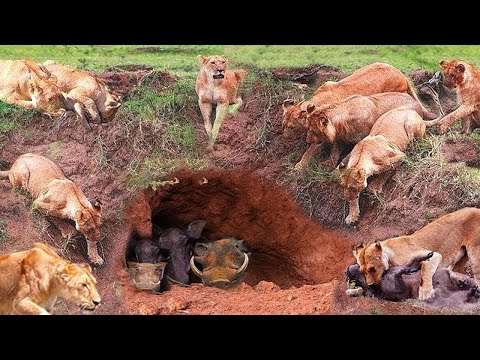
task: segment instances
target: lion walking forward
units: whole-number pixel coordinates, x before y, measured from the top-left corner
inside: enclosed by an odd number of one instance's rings
[[[101,300],[96,288],[96,281],[88,264],[73,264],[57,255],[53,250],[43,243],[37,243],[29,250],[0,256],[0,314],[49,315],[58,296],[73,302],[79,306],[81,310],[93,311]]]
[[[466,253],[471,263],[473,272],[477,285],[480,278],[480,209],[474,208],[464,208],[443,216],[410,235],[397,237],[374,243],[366,247],[359,247],[353,251],[362,272],[365,276],[368,285],[379,284],[383,273],[391,266],[405,265],[414,258],[420,256],[425,256],[433,251],[433,256],[427,261],[422,262],[421,273],[421,285],[419,289],[419,300],[427,300],[435,296],[432,279],[438,267],[445,267],[452,269]]]
[[[90,202],[79,187],[72,181],[66,178],[61,169],[51,160],[36,154],[23,154],[16,160],[9,171],[0,171],[0,179],[9,179],[13,188],[22,188],[30,193],[33,199],[33,206],[47,215],[64,219],[70,219],[75,221],[76,229],[84,235],[87,242],[88,254],[89,259],[94,265],[101,266],[104,262],[97,251],[97,243],[100,239],[101,212],[101,205],[99,201]],[[66,236],[65,224],[56,222],[57,227],[62,231],[62,235]]]

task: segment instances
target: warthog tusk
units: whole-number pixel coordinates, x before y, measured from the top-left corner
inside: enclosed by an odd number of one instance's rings
[[[249,263],[249,259],[247,254],[245,252],[244,254],[245,256],[244,261],[241,267],[237,270],[237,274],[239,274],[245,271]]]
[[[194,262],[194,256],[192,256],[190,260],[190,265],[192,270],[195,274],[201,278],[203,277],[203,272],[199,270],[196,266]]]

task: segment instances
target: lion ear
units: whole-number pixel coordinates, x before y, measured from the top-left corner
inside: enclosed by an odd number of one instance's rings
[[[357,262],[357,264],[360,264],[360,260],[361,254],[364,250],[364,245],[362,244],[358,246],[354,246],[352,250],[353,255],[355,258]]]
[[[309,104],[308,103],[307,108],[306,110],[308,114],[312,114],[315,110],[316,106],[313,104]]]
[[[75,265],[79,266],[81,268],[86,270],[91,273],[92,271],[92,269],[90,265],[86,263],[79,263]]]
[[[444,68],[448,65],[448,61],[443,60],[439,62],[439,65],[443,68]]]
[[[84,219],[84,215],[82,211],[76,211],[75,216],[75,220],[79,223],[83,221]]]
[[[68,281],[70,280],[70,276],[66,273],[66,268],[65,264],[61,263],[59,264],[57,264],[55,270],[56,268],[56,272],[58,276],[59,275],[61,279],[66,280],[64,281]]]
[[[198,55],[197,58],[198,59],[200,63],[204,64],[208,62],[209,58],[210,57],[206,57],[202,55]]]
[[[456,68],[462,72],[466,71],[465,70],[465,68],[464,64],[458,64]]]
[[[382,244],[377,240],[375,243],[375,247],[377,250],[381,250],[382,248]]]
[[[284,111],[285,111],[291,107],[294,106],[294,100],[290,99],[286,99],[282,104],[282,107]]]

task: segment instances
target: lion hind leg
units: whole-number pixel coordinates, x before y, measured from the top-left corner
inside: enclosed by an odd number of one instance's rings
[[[419,288],[419,294],[418,298],[423,301],[428,300],[434,297],[433,281],[433,277],[442,259],[442,254],[435,252],[432,254],[428,261],[423,261],[421,268],[421,284]],[[424,254],[418,254],[421,255],[430,256],[430,251],[426,250]]]
[[[238,111],[241,106],[242,106],[243,102],[243,101],[241,97],[237,97],[233,105],[230,106],[229,113],[233,114]]]

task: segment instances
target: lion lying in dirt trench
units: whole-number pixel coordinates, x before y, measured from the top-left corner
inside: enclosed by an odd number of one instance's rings
[[[0,179],[8,179],[14,188],[22,188],[30,193],[34,200],[32,205],[46,215],[64,219],[70,219],[75,221],[76,229],[84,235],[87,242],[88,256],[93,265],[99,266],[103,265],[104,261],[97,252],[97,243],[100,239],[101,212],[101,204],[97,201],[90,202],[77,184],[66,178],[63,172],[54,162],[40,155],[29,153],[19,156],[8,171],[0,171]],[[55,224],[61,231],[63,236],[67,237],[69,231],[65,222],[55,220]]]

